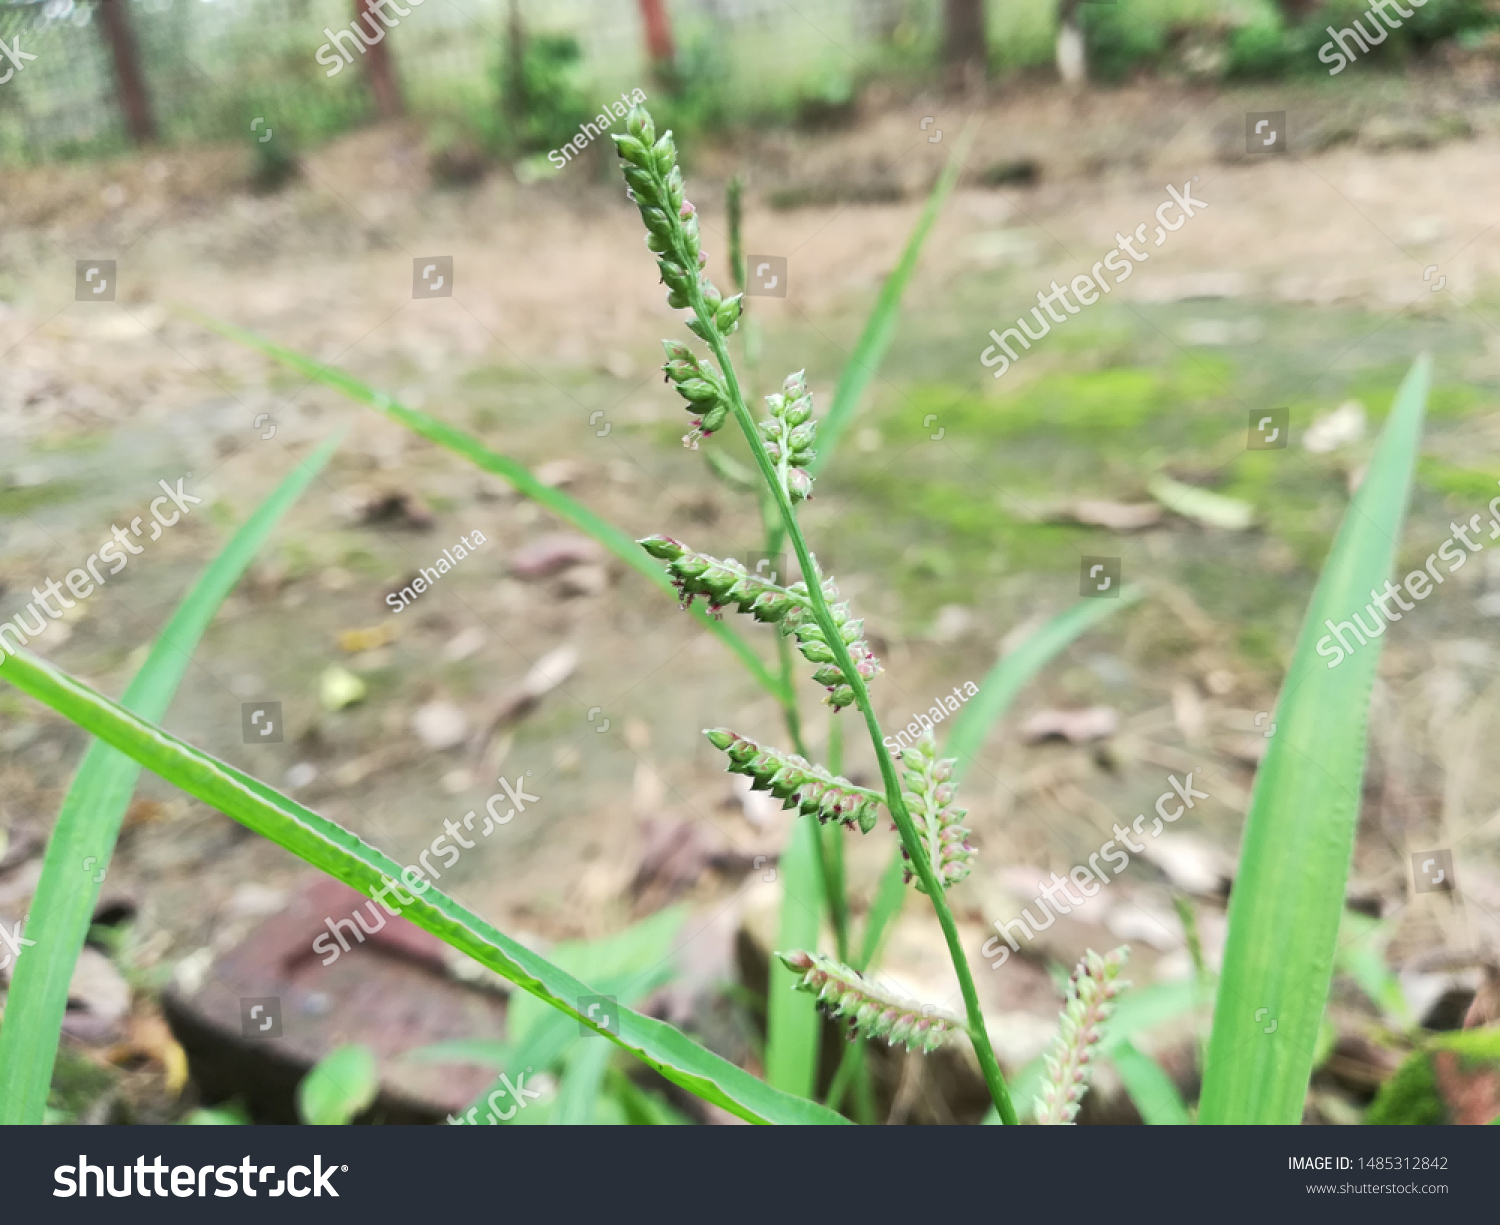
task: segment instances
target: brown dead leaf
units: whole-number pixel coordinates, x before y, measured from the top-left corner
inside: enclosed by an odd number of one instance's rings
[[[638,866],[629,889],[639,909],[653,910],[665,904],[694,884],[724,848],[723,840],[716,832],[700,823],[648,819],[641,822],[643,845]]]
[[[69,986],[67,1006],[63,1022],[63,1032],[88,1043],[99,1044],[118,1040],[130,1003],[130,988],[112,962],[96,949],[85,947],[80,954]]]
[[[601,595],[608,589],[609,581],[608,571],[603,564],[585,564],[571,567],[562,574],[557,585],[558,593],[565,597],[592,597]]]
[[[121,829],[131,829],[139,826],[159,823],[168,817],[167,805],[160,801],[142,798],[138,798],[129,804]]]
[[[1186,743],[1190,746],[1200,744],[1207,725],[1207,711],[1202,698],[1195,685],[1189,680],[1178,680],[1172,685],[1171,700],[1174,719]]]
[[[1484,978],[1465,1017],[1463,1024],[1464,1029],[1475,1028],[1500,1023],[1500,969],[1491,962],[1483,966]]]
[[[544,579],[576,565],[597,564],[603,560],[604,554],[602,547],[588,537],[575,533],[552,533],[541,537],[518,550],[510,559],[509,567],[512,574],[526,581]]]
[[[1486,1065],[1466,1066],[1457,1051],[1440,1050],[1432,1052],[1432,1064],[1439,1094],[1446,1105],[1452,1122],[1458,1125],[1485,1125],[1500,1114],[1500,1073]]]
[[[497,703],[487,725],[474,742],[474,753],[482,755],[497,733],[507,726],[517,722],[529,715],[546,695],[567,680],[577,666],[578,650],[570,644],[565,644],[550,652],[538,661],[518,685],[504,693]]]
[[[1059,517],[1086,525],[1097,526],[1116,531],[1135,531],[1156,525],[1163,517],[1163,508],[1155,502],[1139,503],[1127,503],[1105,500],[1086,499],[1077,501],[1065,509]]]
[[[541,484],[551,487],[563,487],[575,484],[580,480],[583,474],[583,465],[573,459],[559,459],[542,463],[535,470],[536,477]]]
[[[1095,706],[1079,710],[1046,710],[1037,712],[1027,720],[1022,729],[1023,739],[1029,744],[1051,739],[1061,739],[1074,744],[1080,744],[1109,737],[1119,729],[1119,715],[1112,707]]]
[[[158,1011],[135,1011],[130,1017],[125,1039],[109,1047],[103,1054],[105,1061],[118,1066],[126,1066],[142,1058],[163,1068],[166,1088],[173,1099],[179,1096],[188,1079],[188,1061],[184,1051],[174,1038],[163,1016]]]

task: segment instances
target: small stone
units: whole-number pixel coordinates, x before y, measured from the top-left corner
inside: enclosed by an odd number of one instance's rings
[[[469,721],[464,711],[454,704],[443,699],[424,704],[415,713],[412,720],[412,729],[424,746],[433,751],[444,751],[460,745],[466,737],[469,729]]]

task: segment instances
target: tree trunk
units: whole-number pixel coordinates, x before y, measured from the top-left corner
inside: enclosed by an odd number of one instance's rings
[[[984,80],[987,69],[987,50],[984,0],[944,0],[944,28],[943,57],[945,73],[951,84],[969,86]]]
[[[502,103],[505,115],[518,130],[528,111],[525,75],[525,32],[520,9],[520,0],[510,0],[505,53],[506,65]]]
[[[663,85],[670,86],[675,82],[675,47],[670,25],[670,20],[663,0],[639,0],[639,7],[644,30],[648,57],[654,78]]]
[[[156,128],[126,4],[127,0],[100,0],[99,9],[102,29],[113,59],[120,103],[131,138],[138,144],[152,143],[156,138]]]
[[[375,100],[377,113],[381,119],[400,118],[404,113],[404,106],[392,59],[385,37],[388,32],[373,4],[373,0],[355,0],[356,22],[370,38],[380,33],[379,41],[365,47],[364,68]]]

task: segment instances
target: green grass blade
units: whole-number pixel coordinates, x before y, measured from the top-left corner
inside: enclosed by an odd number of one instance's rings
[[[361,1043],[338,1046],[312,1068],[299,1084],[296,1096],[299,1116],[303,1123],[313,1125],[346,1125],[375,1101],[380,1088],[377,1060],[373,1049]]]
[[[551,1121],[559,1125],[585,1125],[596,1121],[595,1112],[602,1094],[605,1076],[614,1048],[608,1043],[597,1041],[586,1041],[578,1043],[568,1057]]]
[[[481,469],[502,477],[521,493],[599,543],[621,561],[676,597],[663,567],[647,555],[635,541],[559,489],[543,484],[526,466],[485,446],[480,440],[424,412],[400,404],[342,370],[318,362],[294,350],[232,324],[195,314],[202,323],[219,333],[280,362],[359,403],[373,408],[416,434],[455,453]],[[746,640],[730,624],[717,620],[698,602],[688,611],[734,653],[761,687],[781,701],[784,691],[780,681],[770,672]]]
[[[27,653],[9,657],[0,676],[169,782],[353,888],[366,892],[400,876],[402,867],[343,828],[253,778],[183,742]],[[785,1094],[694,1043],[669,1025],[619,1006],[607,1037],[683,1088],[753,1123],[831,1123],[845,1120],[820,1105]],[[570,1017],[589,1023],[577,1004],[596,992],[540,955],[515,942],[434,887],[402,907],[408,919]]]
[[[895,268],[885,281],[851,357],[842,370],[828,412],[819,424],[816,457],[807,467],[814,476],[826,466],[842,433],[846,430],[871,382],[875,379],[896,330],[901,299],[916,268],[922,250],[963,168],[962,160],[970,141],[970,131],[966,129],[933,189]]]
[[[617,1069],[610,1069],[608,1091],[620,1105],[628,1123],[632,1125],[686,1125],[692,1122],[657,1095],[646,1091],[637,1086],[623,1073]]]
[[[42,871],[31,906],[31,929],[45,935],[28,955],[17,960],[0,1038],[0,1124],[40,1123],[43,1119],[70,981],[98,899],[100,871],[111,859],[123,817],[140,773],[140,765],[102,743],[90,743],[63,804],[45,854]],[[204,631],[274,527],[326,464],[339,442],[335,437],[310,454],[255,511],[204,572],[173,615],[122,698],[122,704],[154,722],[162,719]]]
[[[859,959],[853,968],[862,971],[875,961],[887,928],[903,908],[908,892],[904,879],[903,858],[898,846],[879,882],[867,919]]]
[[[1398,975],[1389,968],[1385,952],[1395,926],[1392,920],[1377,920],[1353,910],[1345,910],[1336,959],[1336,968],[1349,976],[1381,1011],[1403,1029],[1410,1029],[1415,1022]]]
[[[770,958],[767,1009],[766,1079],[772,1086],[801,1097],[812,1097],[816,1087],[821,1024],[814,997],[794,989],[799,977],[774,956]],[[778,866],[784,891],[777,940],[776,950],[817,949],[824,900],[814,839],[820,834],[815,818],[806,817],[795,820],[790,840]]]
[[[966,703],[945,739],[942,755],[956,759],[954,781],[960,779],[981,750],[991,727],[1008,709],[1018,693],[1049,661],[1084,633],[1119,610],[1140,601],[1144,591],[1133,584],[1122,589],[1117,599],[1085,599],[1050,619],[995,663],[981,684],[978,693]]]
[[[684,905],[676,905],[662,910],[613,935],[595,940],[563,942],[549,950],[549,959],[564,970],[595,985],[595,993],[634,1006],[670,979],[672,972],[672,950],[688,912]],[[530,1067],[541,1073],[568,1059],[584,1035],[575,1021],[528,994],[511,996],[506,1022],[509,1032],[521,1035],[507,1058],[495,1066],[515,1072]],[[488,1124],[529,1123],[539,1116],[521,1111],[508,1119],[501,1118],[487,1106],[492,1093],[508,1092],[505,1081],[498,1077],[464,1113]]]
[[[1128,1093],[1145,1123],[1152,1125],[1191,1125],[1192,1119],[1172,1080],[1154,1059],[1138,1050],[1127,1040],[1122,1040],[1114,1049],[1110,1057]]]
[[[1345,516],[1310,603],[1274,715],[1277,729],[1255,778],[1229,914],[1229,925],[1199,1116],[1203,1123],[1299,1123],[1331,976],[1357,822],[1364,767],[1368,703],[1379,659],[1379,642],[1369,643],[1331,669],[1315,648],[1327,635],[1324,621],[1348,621],[1390,574],[1406,508],[1429,385],[1430,363],[1424,355],[1403,380],[1369,469]],[[1266,1033],[1266,1016],[1275,1019],[1275,1031]]]

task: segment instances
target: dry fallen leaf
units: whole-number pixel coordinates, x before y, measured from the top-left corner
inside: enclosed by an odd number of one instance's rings
[[[498,731],[528,715],[546,694],[566,681],[577,666],[578,653],[576,648],[567,643],[550,652],[535,664],[519,684],[502,695],[481,736],[477,738],[474,747],[476,753],[482,753]]]
[[[98,1044],[115,1040],[119,1035],[121,1023],[130,1006],[130,988],[110,959],[96,949],[86,946],[81,950],[69,985],[67,1010],[64,1015],[63,1028],[64,1032],[85,1042]]]
[[[1314,421],[1303,434],[1302,442],[1305,449],[1316,454],[1325,454],[1359,441],[1364,437],[1366,429],[1366,414],[1361,403],[1356,400],[1349,400],[1332,412]]]
[[[446,643],[443,649],[443,657],[446,662],[460,662],[481,650],[487,644],[487,636],[483,629],[471,626]]]
[[[358,628],[341,631],[337,639],[340,648],[349,653],[357,653],[377,649],[394,641],[398,635],[394,621],[385,623],[369,628]]]
[[[1163,513],[1161,506],[1154,502],[1138,503],[1126,503],[1104,500],[1080,500],[1067,509],[1063,516],[1081,524],[1098,526],[1117,531],[1131,531],[1153,526],[1161,520]]]
[[[1032,715],[1022,727],[1022,737],[1028,744],[1050,739],[1061,739],[1077,744],[1105,738],[1115,733],[1119,725],[1119,714],[1111,707],[1096,706],[1080,710],[1044,710]]]
[[[575,533],[553,533],[541,537],[518,550],[510,559],[509,567],[512,574],[524,580],[532,581],[549,577],[575,565],[596,564],[602,560],[604,555],[602,547],[588,537]]]
[[[558,582],[558,592],[565,597],[574,596],[589,597],[601,595],[608,589],[609,580],[607,568],[600,564],[586,564],[572,567],[564,572]]]
[[[1210,897],[1224,895],[1233,876],[1233,859],[1218,846],[1194,834],[1174,831],[1146,841],[1145,858],[1159,868],[1174,886],[1186,893]]]
[[[1185,484],[1164,475],[1158,475],[1148,484],[1148,491],[1170,511],[1213,527],[1236,531],[1247,529],[1253,520],[1254,510],[1248,503],[1195,486]]]

